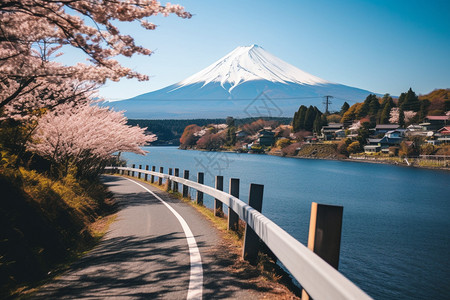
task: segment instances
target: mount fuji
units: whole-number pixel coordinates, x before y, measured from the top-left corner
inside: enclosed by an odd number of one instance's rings
[[[106,105],[118,110],[124,110],[126,117],[136,119],[182,119],[205,118],[224,118],[231,115],[236,118],[265,116],[274,117],[291,117],[300,105],[314,105],[321,108],[326,95],[332,101],[334,110],[338,110],[345,101],[351,102],[362,101],[372,92],[348,86],[330,82],[305,72],[285,62],[256,45],[244,47],[239,47],[234,50],[208,67],[182,81],[159,90],[143,94],[127,100],[106,103]]]

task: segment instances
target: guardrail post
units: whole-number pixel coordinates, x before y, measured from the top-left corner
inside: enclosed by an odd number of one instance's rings
[[[172,183],[170,179],[167,179],[166,186],[166,191],[170,191],[172,188]],[[173,169],[171,168],[169,168],[168,173],[168,175],[173,175]]]
[[[174,180],[173,185],[173,192],[176,192],[174,193],[178,192],[178,182],[175,182]],[[175,177],[179,177],[179,170],[180,169],[176,168],[174,170],[174,175]]]
[[[145,174],[144,177],[144,181],[148,181],[148,174]],[[149,166],[147,164],[145,167],[146,172],[147,171],[149,170]]]
[[[214,199],[214,216],[222,216],[223,214],[223,204],[220,200],[216,199]],[[223,191],[223,176],[216,176],[215,179],[215,188],[218,190]]]
[[[199,205],[203,205],[203,192],[197,190],[196,197],[196,203]],[[204,182],[204,173],[202,172],[198,172],[198,176],[197,181],[198,183],[203,184]]]
[[[186,198],[188,197],[188,191],[189,187],[188,186],[183,184],[183,197]],[[184,177],[182,178],[186,179],[189,179],[189,170],[184,170]]]
[[[161,185],[162,185],[162,183],[163,177],[161,176],[159,176],[158,180],[158,184]],[[160,167],[159,172],[159,173],[163,173],[163,167]]]
[[[343,207],[339,206],[320,204],[312,201],[310,223],[308,238],[308,248],[318,255],[334,268],[338,270],[341,237],[342,225]],[[301,300],[309,299],[307,292],[303,289]]]
[[[135,172],[133,170],[131,173],[131,177],[134,177]],[[132,168],[134,169],[135,168],[135,164],[132,164]]]
[[[151,175],[151,183],[154,183],[155,176],[153,175]],[[155,172],[156,168],[157,167],[153,166],[152,167],[151,171]]]
[[[120,174],[123,175],[124,175],[125,171],[122,169],[121,171],[120,169]]]
[[[245,232],[243,252],[242,257],[248,261],[252,264],[256,264],[258,253],[260,246],[260,239],[253,229],[247,223],[245,227]],[[249,206],[250,206],[259,212],[261,212],[262,208],[263,195],[264,185],[256,184],[250,184],[249,199]]]
[[[130,172],[131,171],[127,170],[127,176],[130,176]],[[126,167],[128,167],[127,165]]]
[[[233,211],[232,208],[228,207],[228,230],[238,231],[238,225],[239,217],[236,212]],[[230,178],[229,194],[237,198],[239,198],[239,179],[235,178]]]
[[[141,172],[138,172],[138,179],[141,179]],[[139,165],[139,169],[142,169],[142,165]]]

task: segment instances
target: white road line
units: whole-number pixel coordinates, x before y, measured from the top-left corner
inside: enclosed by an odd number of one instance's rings
[[[178,220],[182,227],[188,244],[190,257],[190,276],[188,292],[187,297],[188,300],[195,299],[202,299],[203,277],[203,271],[201,257],[195,238],[187,223],[181,215],[167,203],[157,195],[153,192],[141,184],[131,179],[124,178],[138,185],[151,194],[169,209],[175,216]]]

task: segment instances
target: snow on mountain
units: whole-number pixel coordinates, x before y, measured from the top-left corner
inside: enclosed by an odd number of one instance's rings
[[[291,83],[315,85],[318,84],[327,84],[327,81],[307,73],[287,63],[266,51],[263,48],[256,45],[245,47],[239,47],[234,50],[205,69],[197,73],[178,83],[179,88],[189,85],[200,83],[206,85],[212,82],[219,82],[223,88],[226,83],[230,84],[229,93],[238,85],[244,82],[256,80],[266,80],[272,82],[282,83],[286,84]]]
[[[180,82],[159,90],[137,96],[131,99],[107,103],[107,105],[118,110],[126,110],[125,114],[128,118],[157,119],[171,118],[184,119],[202,118],[247,117],[272,116],[272,117],[287,116],[291,117],[300,105],[315,105],[321,109],[324,96],[328,95],[333,96],[331,109],[339,110],[345,100],[350,103],[363,101],[371,92],[356,88],[327,81],[303,71],[276,57],[257,45],[246,47],[239,47],[234,50],[208,67]]]

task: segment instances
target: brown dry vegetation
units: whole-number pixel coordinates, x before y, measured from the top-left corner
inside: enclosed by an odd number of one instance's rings
[[[2,168],[0,172],[0,193],[2,197],[0,204],[0,225],[1,229],[0,248],[0,298],[22,294],[42,281],[48,280],[66,268],[67,264],[77,258],[84,252],[92,248],[105,231],[112,218],[107,216],[113,212],[113,204],[108,198],[108,193],[100,182],[79,182],[70,175],[58,180],[51,179],[39,173],[21,168],[17,170]]]

